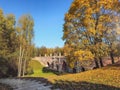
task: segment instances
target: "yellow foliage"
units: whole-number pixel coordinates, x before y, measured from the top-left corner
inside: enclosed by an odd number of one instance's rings
[[[69,67],[74,68],[74,62],[72,62],[68,64],[71,66]]]
[[[86,50],[81,50],[74,52],[74,56],[78,58],[80,60],[91,60],[95,57],[94,56],[90,51]]]
[[[88,32],[89,32],[93,35],[95,35],[96,32],[94,28],[89,28]]]
[[[64,51],[64,55],[67,56],[68,56],[73,49],[72,47],[71,47],[67,44],[66,44],[63,49]]]
[[[115,16],[118,16],[119,18],[119,11],[118,13],[120,6],[120,0],[74,0],[70,8],[65,17],[64,31],[64,35],[63,36],[66,41],[65,43],[70,43],[74,44],[74,47],[70,48],[72,47],[69,45],[69,49],[65,50],[68,55],[71,55],[71,57],[75,57],[80,60],[87,60],[95,58],[93,57],[97,58],[109,55],[109,51],[111,50],[111,51],[115,50],[115,44],[113,47],[113,44],[110,47],[110,43],[112,43],[116,42],[117,40],[117,36],[120,35],[120,29],[119,25],[116,24],[116,22],[120,22],[117,17],[113,20]],[[83,50],[78,50],[81,49]],[[77,52],[74,52],[75,51]],[[73,53],[70,53],[71,52]]]

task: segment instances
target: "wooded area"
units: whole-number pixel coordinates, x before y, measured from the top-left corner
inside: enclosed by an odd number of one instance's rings
[[[34,34],[33,30],[34,22],[34,21],[31,15],[25,15],[21,16],[19,20],[17,22],[14,15],[14,14],[3,15],[5,14],[3,12],[0,8],[0,62],[1,60],[0,67],[0,76],[16,76],[18,73],[18,77],[22,76],[20,75],[24,76],[25,72],[26,64],[28,60],[30,60],[31,55],[32,57],[32,50],[34,46],[33,45],[32,41]]]

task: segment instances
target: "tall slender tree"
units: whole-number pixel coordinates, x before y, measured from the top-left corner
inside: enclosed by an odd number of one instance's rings
[[[30,48],[32,44],[32,40],[34,35],[33,29],[34,23],[33,18],[29,15],[24,15],[19,19],[18,24],[17,31],[19,32],[17,32],[19,39],[20,44],[19,42],[20,51],[19,49],[20,52],[18,66],[18,77],[20,77],[22,73],[23,70],[23,75],[24,77],[24,73],[26,64],[26,60],[29,56],[30,58]],[[24,65],[22,68],[22,63]],[[23,63],[23,59],[24,57],[24,61]]]

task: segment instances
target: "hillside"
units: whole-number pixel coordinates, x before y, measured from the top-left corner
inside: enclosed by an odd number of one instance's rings
[[[120,90],[120,63],[119,63],[105,67],[99,69],[93,70],[88,71],[76,74],[72,74],[64,75],[61,76],[48,78],[49,80],[49,81],[53,82],[55,87],[54,88],[58,87],[62,89],[63,90]]]
[[[63,90],[120,90],[120,62],[117,63],[113,65],[111,65],[101,68],[94,70],[92,70],[76,74],[70,74],[62,75],[58,76],[52,73],[43,73],[41,70],[40,72],[41,68],[39,65],[40,65],[39,63],[35,61],[31,61],[31,66],[33,66],[34,72],[34,74],[29,76],[32,77],[42,77],[46,79],[53,84],[53,88],[59,88]]]

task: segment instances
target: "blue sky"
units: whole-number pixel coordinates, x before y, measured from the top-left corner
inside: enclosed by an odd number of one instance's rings
[[[61,38],[62,38],[63,32],[62,33],[64,21],[64,15],[68,10],[73,0],[0,0],[0,7],[4,12],[6,14],[13,13],[16,17],[17,20],[21,15],[26,14],[31,14],[34,19],[35,24],[34,29],[35,34],[34,41],[36,47],[46,46],[47,47],[52,47],[52,48],[57,46],[61,47],[65,44],[64,43]]]

